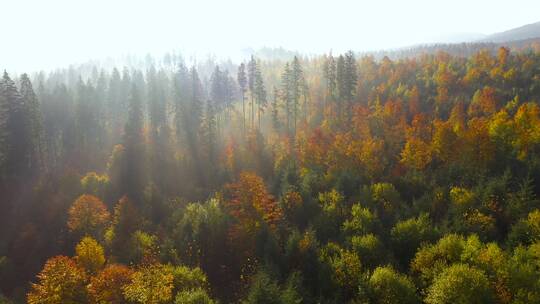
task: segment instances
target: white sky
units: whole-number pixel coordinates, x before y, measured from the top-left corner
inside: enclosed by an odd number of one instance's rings
[[[54,68],[74,63],[131,53],[160,55],[166,51],[181,50],[188,54],[195,52],[202,57],[208,53],[235,58],[243,48],[278,47],[313,53],[332,51],[339,52],[350,49],[357,51],[391,48],[435,41],[456,33],[479,33],[488,34],[535,22],[540,21],[540,0],[455,0],[449,1],[427,0],[331,0],[327,1],[307,0],[197,0],[189,1],[155,0],[149,1],[121,0],[0,0],[0,21],[3,27],[0,36],[0,68],[20,72]]]

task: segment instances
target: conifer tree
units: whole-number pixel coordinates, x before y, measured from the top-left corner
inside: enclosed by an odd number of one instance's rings
[[[291,95],[293,106],[293,137],[297,136],[296,135],[298,117],[299,103],[304,83],[304,78],[302,68],[300,64],[299,60],[297,56],[295,56],[291,64],[291,72],[289,80],[290,82]]]
[[[275,86],[273,89],[272,109],[272,125],[274,129],[274,131],[279,133],[279,118],[278,105],[279,95],[279,91]]]
[[[250,60],[248,64],[248,87],[250,91],[251,100],[250,102],[251,110],[251,114],[250,118],[251,122],[251,128],[255,127],[254,126],[254,101],[256,93],[255,88],[256,78],[258,67],[257,68],[257,63],[253,55],[252,55]]]
[[[1,91],[0,94],[3,98],[3,121],[4,138],[3,143],[5,159],[5,173],[7,178],[11,178],[18,179],[25,175],[30,167],[30,162],[32,151],[30,117],[25,104],[25,101],[19,92],[14,82],[5,71],[0,86]]]
[[[20,79],[20,89],[22,98],[28,114],[30,133],[31,154],[30,157],[30,167],[34,170],[39,169],[43,164],[44,145],[43,130],[43,124],[42,117],[38,100],[33,88],[30,80],[27,74],[23,74]]]
[[[141,100],[139,91],[137,87],[133,84],[129,98],[128,119],[125,126],[123,141],[125,151],[121,177],[122,187],[122,194],[126,194],[134,201],[139,202],[144,185],[144,139],[143,134],[144,120]]]
[[[178,69],[174,77],[173,89],[174,107],[175,114],[174,119],[175,131],[177,143],[180,145],[184,140],[184,134],[183,130],[184,116],[183,118],[184,113],[188,110],[189,88],[190,88],[189,72],[186,66],[181,62],[178,67]]]
[[[242,123],[244,135],[245,137],[245,114],[245,94],[247,87],[247,78],[245,70],[246,68],[244,63],[241,63],[238,69],[237,77],[237,81],[239,85],[241,93],[242,103],[243,121],[243,125]]]
[[[267,95],[261,73],[258,69],[255,78],[255,91],[256,99],[258,107],[258,128],[260,129],[261,116],[261,112],[266,108],[267,104]]]

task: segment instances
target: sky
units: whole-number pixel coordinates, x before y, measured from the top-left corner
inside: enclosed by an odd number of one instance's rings
[[[247,48],[280,47],[305,53],[342,52],[347,50],[366,51],[394,48],[440,41],[464,33],[489,34],[540,21],[540,0],[455,0],[449,1],[427,0],[334,0],[328,1],[306,0],[204,0],[184,1],[162,0],[143,1],[131,0],[0,0],[0,19],[3,29],[0,35],[0,68],[18,72],[27,72],[50,69],[107,57],[116,57],[129,54],[142,55],[149,53],[158,56],[166,52],[176,50],[187,56],[206,57],[209,53],[222,58],[238,59],[242,50]]]

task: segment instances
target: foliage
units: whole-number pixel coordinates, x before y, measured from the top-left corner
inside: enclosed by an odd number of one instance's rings
[[[166,266],[158,264],[154,264],[150,265],[145,265],[133,273],[131,283],[127,284],[123,289],[125,298],[130,301],[141,303],[157,304],[158,303],[167,303],[173,298],[174,276]]]
[[[127,302],[124,296],[123,290],[125,286],[131,283],[133,270],[126,266],[117,264],[110,264],[91,278],[90,283],[88,286],[88,293],[92,303],[123,303]]]
[[[433,284],[429,289],[425,302],[432,304],[453,303],[494,303],[493,293],[487,277],[481,270],[462,264],[455,264],[446,269],[439,275],[435,279]]]
[[[65,303],[72,304],[85,302],[87,297],[86,290],[87,277],[84,271],[70,258],[63,256],[56,256],[47,261],[43,269],[38,275],[38,283],[32,284],[32,289],[28,294],[27,303]]]
[[[67,225],[70,231],[78,233],[82,235],[90,235],[96,238],[100,238],[105,228],[109,223],[110,219],[110,215],[106,207],[100,199],[92,195],[85,194],[79,197],[73,204],[69,210],[69,217]]]
[[[84,237],[77,245],[75,249],[76,253],[75,259],[77,263],[81,265],[89,274],[94,274],[100,270],[103,266],[105,262],[104,250],[102,246],[95,240],[90,237]]]

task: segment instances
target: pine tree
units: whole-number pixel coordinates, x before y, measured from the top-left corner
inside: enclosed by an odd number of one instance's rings
[[[25,175],[30,168],[30,163],[32,151],[30,116],[24,103],[25,101],[19,92],[15,84],[5,71],[1,82],[0,87],[4,105],[2,107],[3,121],[4,138],[3,142],[4,152],[5,173],[6,177],[17,180]]]
[[[291,137],[291,105],[292,101],[291,84],[290,80],[291,76],[291,70],[289,64],[290,63],[286,63],[283,72],[281,76],[281,98],[283,99],[284,103],[286,119],[286,131],[288,136]]]
[[[149,120],[151,147],[149,150],[150,171],[152,174],[152,181],[159,187],[165,186],[167,181],[167,171],[171,162],[169,151],[169,129],[165,91],[163,85],[168,82],[167,76],[163,74],[163,71],[157,72],[152,65],[147,74],[147,93]]]
[[[278,107],[279,91],[275,86],[273,89],[272,109],[272,125],[274,129],[275,132],[279,132],[279,116]]]
[[[184,136],[183,130],[184,126],[182,125],[184,121],[183,115],[188,109],[189,90],[190,86],[189,73],[187,67],[181,62],[175,75],[173,84],[174,106],[175,113],[174,120],[176,136],[177,144],[183,143],[185,137]]]
[[[344,109],[343,105],[347,100],[346,69],[345,57],[341,54],[338,58],[336,68],[336,73],[337,95],[337,101],[336,99],[337,107],[337,117],[339,122],[342,123],[343,121],[343,113]]]
[[[204,119],[203,120],[202,132],[203,144],[205,147],[207,159],[210,166],[210,170],[213,170],[215,165],[217,148],[216,143],[217,137],[216,130],[217,126],[216,117],[215,104],[212,100],[208,99],[206,103]]]
[[[267,105],[267,95],[261,73],[258,69],[255,78],[255,92],[258,108],[258,127],[260,130],[261,116],[261,112],[263,112]]]
[[[243,121],[243,131],[245,137],[245,123],[246,125],[245,118],[245,94],[247,87],[247,78],[245,70],[245,64],[241,63],[238,69],[237,77],[237,81],[240,87],[242,100]]]
[[[144,185],[144,164],[145,160],[144,153],[144,139],[143,135],[144,119],[140,94],[138,88],[133,84],[129,98],[128,119],[125,125],[123,140],[125,151],[121,177],[122,187],[122,194],[127,194],[133,201],[140,202],[142,192]]]
[[[352,106],[356,92],[357,80],[357,72],[356,61],[353,53],[354,52],[350,51],[345,54],[345,87],[344,98],[347,104],[347,123],[351,122],[352,114]]]
[[[290,81],[291,97],[293,105],[293,117],[294,115],[293,124],[293,139],[296,135],[299,103],[304,83],[304,78],[302,68],[300,64],[299,59],[295,56],[291,64],[291,72],[289,80]]]
[[[256,78],[258,67],[257,68],[257,63],[253,55],[252,55],[250,60],[248,64],[248,87],[250,92],[251,100],[250,104],[251,106],[251,128],[255,127],[254,126],[254,99],[256,94],[255,89]]]
[[[119,71],[114,67],[109,82],[107,96],[107,113],[106,118],[109,123],[109,128],[111,133],[111,137],[113,141],[117,140],[121,133],[122,123],[120,118],[122,93],[123,93],[122,86],[122,80]]]
[[[327,102],[336,103],[336,91],[337,87],[336,78],[336,62],[331,53],[327,58],[325,62],[324,69],[324,75],[326,82],[326,96]]]
[[[43,164],[44,145],[43,130],[43,124],[42,117],[38,100],[33,88],[30,80],[27,74],[23,74],[20,79],[20,90],[29,120],[31,149],[30,164],[31,169],[36,170],[41,168]]]

